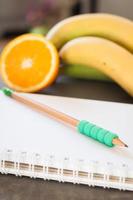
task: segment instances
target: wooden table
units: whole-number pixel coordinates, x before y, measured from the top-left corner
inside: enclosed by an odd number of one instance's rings
[[[32,179],[24,177],[19,178],[11,175],[0,175],[0,200],[22,200],[26,199],[31,200],[86,200],[123,200],[133,200],[133,193],[126,191],[127,192],[116,190],[110,189],[106,189],[95,187],[90,187],[83,185],[77,185],[66,183],[60,183],[53,181],[44,181],[40,179]],[[46,94],[64,96],[82,98],[102,100],[120,102],[129,103],[133,103],[133,99],[123,91],[120,87],[113,83],[98,82],[94,81],[89,81],[66,78],[67,77],[59,77],[56,83],[55,83],[50,87],[46,90],[39,92]],[[0,86],[4,85],[0,81]]]

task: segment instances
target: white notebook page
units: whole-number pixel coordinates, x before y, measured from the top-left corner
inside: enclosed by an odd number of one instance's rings
[[[28,97],[45,104],[65,113],[69,114],[74,117],[81,120],[85,119],[89,121],[119,134],[120,138],[129,145],[129,148],[123,148],[119,147],[109,148],[89,138],[78,133],[70,127],[41,114],[22,104],[17,102],[11,98],[4,96],[0,91],[0,150],[7,149],[11,149],[16,152],[20,151],[33,152],[43,154],[54,155],[58,158],[70,157],[72,159],[79,159],[96,160],[102,162],[111,162],[118,166],[124,163],[129,166],[133,171],[133,105],[100,101],[87,100],[71,98],[51,96],[48,95],[22,94]]]

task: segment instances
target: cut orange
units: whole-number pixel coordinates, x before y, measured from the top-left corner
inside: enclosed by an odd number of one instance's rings
[[[27,34],[20,36],[13,40],[8,44],[7,45],[2,52],[0,62],[1,75],[6,84],[11,88],[17,91],[26,92],[32,92],[37,91],[48,86],[49,85],[54,81],[58,73],[59,65],[59,58],[58,53],[56,49],[53,44],[42,36],[41,35],[33,34]]]

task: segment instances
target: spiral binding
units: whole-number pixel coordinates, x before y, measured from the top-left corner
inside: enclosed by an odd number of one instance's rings
[[[60,182],[71,182],[75,184],[85,184],[91,186],[101,186],[105,188],[118,188],[121,190],[133,190],[133,178],[128,178],[129,169],[127,165],[123,164],[118,168],[112,163],[101,163],[94,160],[90,161],[80,159],[74,160],[68,157],[62,159],[58,159],[53,155],[45,155],[43,156],[37,153],[30,154],[26,152],[22,152],[14,153],[11,149],[1,151],[0,156],[0,172],[3,174],[14,174],[17,176],[28,176],[32,178],[42,178],[45,180],[56,180]],[[115,168],[115,174],[114,170]]]

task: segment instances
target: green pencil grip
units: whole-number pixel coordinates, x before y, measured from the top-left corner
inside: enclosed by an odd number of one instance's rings
[[[100,143],[104,144],[109,147],[113,147],[115,145],[112,143],[113,139],[118,138],[118,135],[113,133],[98,126],[96,126],[96,125],[84,120],[81,120],[77,126],[78,131],[82,134],[87,136],[95,140],[100,142]]]
[[[84,120],[81,120],[77,126],[77,128],[80,133],[89,137],[100,142],[101,143],[106,145],[107,146],[112,147],[115,145],[112,143],[113,139],[118,138],[118,135],[115,134],[98,126],[96,126],[96,125]],[[1,90],[3,91],[5,95],[10,96],[12,96],[12,90],[11,90],[7,88],[2,88]]]

